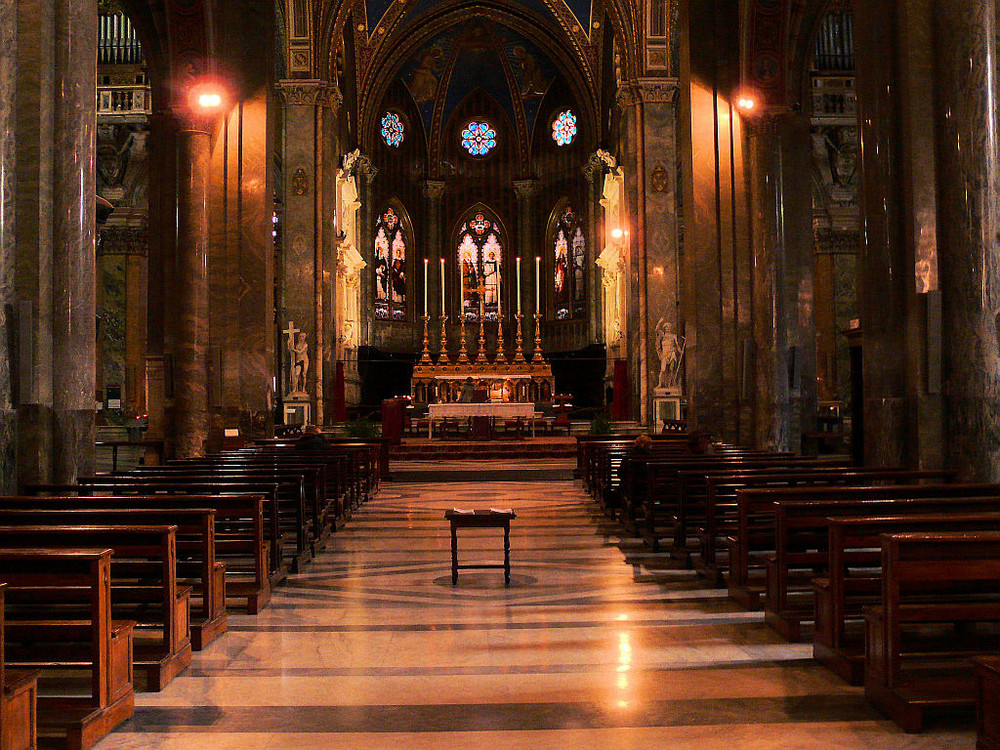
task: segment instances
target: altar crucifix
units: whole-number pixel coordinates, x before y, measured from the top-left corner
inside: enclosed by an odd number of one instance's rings
[[[476,356],[477,363],[481,357],[485,360],[485,335],[484,331],[485,315],[485,294],[488,288],[484,283],[480,283],[480,285],[471,289],[477,294],[479,301],[479,321],[480,325],[479,330],[478,348]]]

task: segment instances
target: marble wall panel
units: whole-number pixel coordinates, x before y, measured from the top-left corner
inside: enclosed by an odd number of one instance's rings
[[[0,492],[13,492],[16,484],[16,419],[11,368],[12,354],[9,348],[14,320],[13,315],[15,303],[14,275],[16,244],[14,217],[15,160],[14,119],[16,52],[16,7],[13,0],[0,0]]]
[[[106,390],[109,385],[122,387],[123,397],[126,378],[126,332],[128,312],[126,268],[127,255],[102,255],[99,259],[100,304],[98,316],[99,352],[98,387],[107,398]],[[105,419],[117,421],[122,415],[123,410],[104,414]]]

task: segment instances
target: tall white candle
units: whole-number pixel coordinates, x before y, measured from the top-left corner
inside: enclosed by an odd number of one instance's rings
[[[517,256],[516,261],[517,289],[517,314],[521,315],[521,258]]]
[[[440,258],[440,263],[441,302],[442,315],[446,314],[445,297],[445,258]]]
[[[424,316],[428,316],[428,281],[429,259],[425,258],[424,261]]]
[[[540,282],[541,278],[540,269],[540,264],[541,260],[540,256],[536,256],[535,260],[536,270],[535,276],[536,284],[536,314],[541,314],[540,295]]]

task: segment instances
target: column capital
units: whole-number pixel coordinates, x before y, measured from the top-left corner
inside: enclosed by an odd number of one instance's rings
[[[444,181],[432,180],[426,180],[423,184],[423,193],[430,201],[438,201],[442,198],[446,188],[446,184]]]
[[[611,153],[600,148],[596,153],[591,154],[587,162],[581,169],[581,171],[586,179],[592,182],[603,175],[605,168],[614,170],[618,165],[617,161]]]
[[[284,106],[295,105],[326,107],[337,110],[343,102],[343,95],[335,84],[320,79],[282,79],[276,84],[278,92]]]
[[[524,202],[529,201],[537,194],[539,187],[539,180],[532,178],[531,179],[515,180],[512,183],[516,195],[519,202]]]
[[[676,103],[679,92],[678,78],[668,77],[644,77],[636,79],[632,82],[637,102],[648,103],[660,103],[671,104]]]

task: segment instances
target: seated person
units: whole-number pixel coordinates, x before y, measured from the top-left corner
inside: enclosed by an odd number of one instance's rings
[[[698,430],[691,433],[688,440],[687,447],[687,453],[694,455],[711,455],[715,453],[715,449],[711,441],[710,433]]]
[[[318,426],[309,424],[303,427],[302,434],[295,442],[296,449],[305,450],[322,450],[329,447],[329,443]]]
[[[459,403],[472,403],[475,389],[473,379],[469,377],[464,381],[459,398]]]

